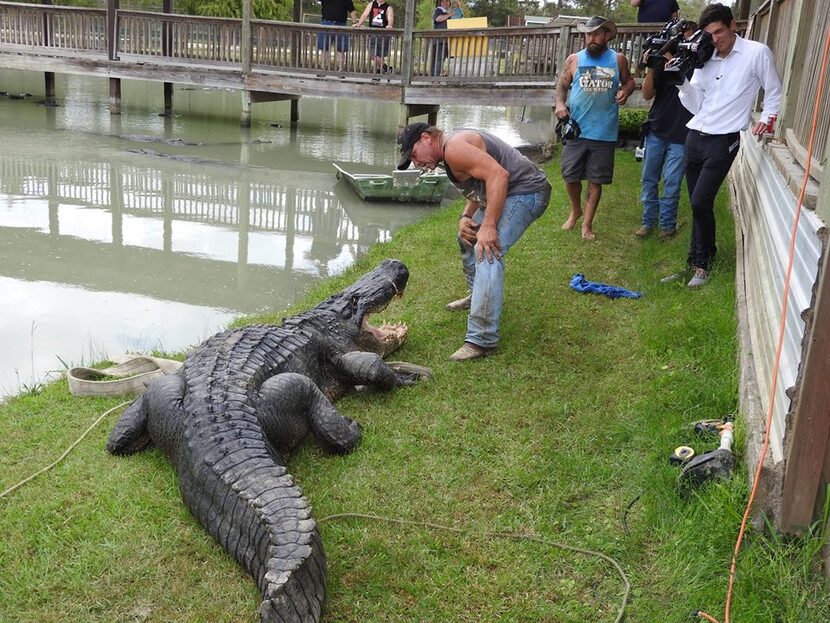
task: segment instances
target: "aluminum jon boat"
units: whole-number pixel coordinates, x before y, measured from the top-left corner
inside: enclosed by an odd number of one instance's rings
[[[344,180],[363,201],[375,201],[421,203],[436,203],[441,201],[445,194],[449,183],[446,173],[440,169],[430,172],[424,173],[416,169],[401,171],[395,170],[391,175],[371,173],[350,173],[336,164],[332,164],[337,171],[336,176],[338,180]]]

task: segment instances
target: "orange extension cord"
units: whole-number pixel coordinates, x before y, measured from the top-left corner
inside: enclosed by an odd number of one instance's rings
[[[795,244],[804,196],[809,178],[810,167],[824,81],[830,47],[830,33],[828,33],[824,48],[823,58],[820,71],[810,132],[804,176],[796,206],[796,213],[791,233],[788,265],[784,285],[781,319],[777,346],[772,375],[772,381],[764,440],[754,477],[754,481],[743,517],[731,562],[728,586],[726,595],[724,623],[730,623],[730,610],[733,593],[738,554],[744,537],[751,509],[756,496],[761,473],[768,449],[775,394],[785,331],[791,276],[794,260]],[[719,623],[715,618],[703,611],[697,611],[697,616],[713,623]]]

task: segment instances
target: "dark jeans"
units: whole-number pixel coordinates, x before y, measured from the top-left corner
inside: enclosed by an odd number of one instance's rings
[[[720,187],[726,177],[737,154],[740,143],[739,132],[723,135],[707,135],[694,130],[689,130],[686,142],[686,177],[692,212],[692,225],[691,240],[687,262],[691,268],[699,267],[708,270],[716,254],[716,228],[714,212],[714,201]]]

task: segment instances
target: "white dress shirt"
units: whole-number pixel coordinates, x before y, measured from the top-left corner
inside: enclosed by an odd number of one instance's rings
[[[696,69],[691,81],[686,80],[678,87],[681,103],[694,115],[687,125],[690,129],[709,134],[727,134],[747,129],[751,120],[750,114],[760,87],[764,89],[764,103],[760,121],[768,123],[770,115],[779,113],[782,90],[772,51],[765,45],[736,35],[736,42],[727,57],[720,57],[717,51],[702,69]]]

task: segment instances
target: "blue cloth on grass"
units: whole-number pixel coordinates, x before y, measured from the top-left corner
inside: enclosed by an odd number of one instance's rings
[[[590,281],[586,280],[584,274],[575,274],[570,281],[570,287],[575,290],[582,293],[591,293],[604,295],[612,299],[623,298],[639,299],[643,296],[643,292],[633,291],[619,287]]]

